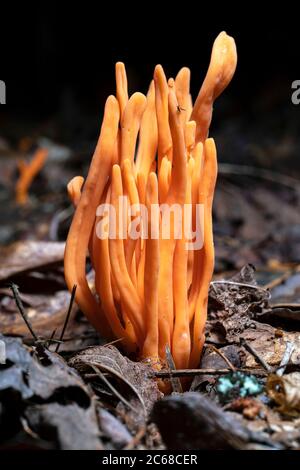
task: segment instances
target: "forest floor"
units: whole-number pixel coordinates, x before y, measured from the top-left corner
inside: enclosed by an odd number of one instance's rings
[[[154,372],[146,363],[133,361],[117,349],[118,344],[107,344],[88,323],[71,299],[63,277],[64,241],[74,211],[66,196],[66,184],[76,174],[85,174],[90,160],[91,146],[87,144],[75,149],[41,137],[29,141],[23,140],[13,145],[0,138],[0,197],[1,205],[0,260],[0,443],[1,449],[202,449],[300,449],[300,185],[298,180],[269,168],[264,171],[256,165],[242,166],[233,162],[220,164],[214,207],[214,233],[216,253],[215,275],[211,283],[205,347],[198,370],[176,371],[169,360],[164,371]],[[19,206],[15,201],[18,159],[37,145],[49,148],[48,161],[30,188],[30,198],[26,206]],[[171,393],[163,398],[158,386],[158,379],[167,382]]]

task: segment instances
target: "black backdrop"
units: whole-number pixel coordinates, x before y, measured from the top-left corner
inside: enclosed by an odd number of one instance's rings
[[[300,40],[297,26],[282,22],[275,24],[270,17],[269,22],[253,23],[250,19],[247,27],[243,22],[214,20],[214,16],[207,17],[200,7],[170,4],[169,13],[161,8],[163,2],[134,5],[130,1],[120,8],[117,3],[112,5],[109,12],[99,3],[98,8],[92,3],[73,4],[46,0],[42,2],[11,2],[1,6],[1,74],[0,79],[7,81],[8,104],[6,111],[15,109],[48,113],[56,110],[60,103],[61,94],[64,89],[73,89],[78,97],[92,106],[98,106],[97,97],[101,99],[113,90],[113,66],[116,60],[125,61],[133,79],[131,84],[145,90],[156,63],[162,63],[169,75],[174,75],[183,64],[192,68],[193,78],[192,84],[194,93],[198,88],[208,63],[211,45],[218,32],[224,29],[236,39],[239,56],[239,62],[235,80],[228,93],[233,97],[237,97],[242,104],[251,108],[251,98],[263,90],[267,93],[273,83],[273,91],[276,96],[275,83],[286,85],[286,93],[290,97],[290,82],[297,78],[300,61]],[[243,17],[247,20],[247,2]]]
[[[13,119],[23,120],[24,124],[29,120],[41,121],[58,114],[69,114],[69,118],[63,122],[67,128],[79,114],[94,118],[81,121],[81,126],[88,125],[100,116],[106,96],[114,91],[114,63],[118,60],[125,61],[128,70],[130,90],[146,91],[156,63],[162,63],[168,76],[174,75],[182,65],[188,65],[192,71],[192,93],[196,95],[208,65],[212,43],[217,34],[224,29],[236,39],[239,58],[237,71],[232,83],[216,107],[213,126],[216,130],[229,118],[241,119],[246,130],[252,128],[262,135],[274,132],[280,140],[287,128],[296,136],[300,112],[291,102],[291,82],[300,77],[300,41],[297,24],[272,19],[258,21],[261,13],[259,8],[251,3],[251,8],[255,21],[250,18],[250,3],[242,4],[242,21],[216,20],[214,13],[207,14],[200,3],[196,8],[190,3],[141,2],[137,4],[130,2],[125,4],[84,2],[77,4],[44,0],[40,2],[11,2],[1,6],[1,46],[0,79],[5,80],[7,88],[7,106],[0,106],[0,126],[4,129],[7,122]],[[217,3],[212,5],[212,10],[218,10]],[[291,17],[298,14],[291,9]]]

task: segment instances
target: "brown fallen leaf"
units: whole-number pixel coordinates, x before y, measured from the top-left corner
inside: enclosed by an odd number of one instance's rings
[[[281,377],[277,375],[273,374],[268,377],[267,386],[268,395],[279,405],[280,405],[278,411],[290,415],[294,416],[298,416],[300,412],[300,372],[295,372],[288,374]]]
[[[287,342],[293,343],[294,349],[289,361],[290,365],[300,365],[300,332],[279,330],[267,322],[269,317],[265,313],[270,311],[269,291],[257,285],[254,276],[254,268],[248,265],[243,268],[239,274],[228,280],[212,282],[209,295],[210,306],[206,330],[207,341],[219,344],[239,344],[241,339],[246,340],[257,352],[260,357],[268,364],[275,367],[279,365],[284,354]],[[251,354],[247,353],[245,367],[250,368],[257,367],[257,362]]]
[[[251,325],[251,321],[259,314],[269,307],[269,292],[263,288],[257,285],[254,275],[255,269],[252,265],[245,265],[239,273],[229,279],[212,281],[209,293],[209,320],[214,321],[220,321],[226,330],[226,334],[235,334],[242,331]],[[227,337],[230,342],[232,340]]]
[[[148,364],[138,362],[134,362],[122,355],[118,349],[111,345],[106,346],[97,346],[88,348],[71,357],[69,361],[69,365],[75,368],[82,374],[93,374],[93,380],[104,378],[101,375],[105,374],[104,384],[120,403],[119,410],[120,414],[126,419],[128,425],[131,429],[136,425],[140,426],[145,420],[154,402],[158,400],[162,395],[158,388],[157,383],[151,378],[152,374],[152,370]],[[126,408],[126,417],[124,412],[124,403]]]
[[[5,280],[16,274],[35,269],[48,267],[48,266],[63,260],[65,243],[59,242],[51,242],[29,241],[19,241],[8,246],[0,247],[0,258],[1,262],[0,269],[0,281]]]
[[[300,322],[300,277],[299,266],[294,268],[294,272],[288,268],[285,273],[280,276],[278,282],[274,281],[270,283],[271,287],[271,295],[270,308],[261,313],[259,316],[259,321],[267,321],[268,323],[272,323],[276,322],[285,325],[290,328],[292,322]],[[295,325],[296,329],[297,325]]]
[[[214,211],[214,225],[216,248],[216,267],[218,272],[234,268],[239,268],[248,261],[258,266],[263,266],[271,260],[282,263],[293,262],[299,262],[299,244],[300,236],[299,213],[299,199],[297,186],[291,201],[291,194],[287,195],[286,188],[278,184],[266,185],[266,181],[251,178],[251,182],[249,186],[249,179],[242,176],[240,167],[235,181],[231,172],[223,174],[219,167],[221,173],[215,196]],[[256,174],[262,176],[262,169],[256,169]]]
[[[253,329],[247,329],[241,334],[241,338],[247,341],[257,352],[262,359],[271,366],[275,367],[279,365],[286,349],[286,343],[291,342],[294,347],[292,354],[289,361],[289,365],[298,366],[300,365],[300,333],[296,332],[289,332],[281,331],[280,337],[278,334],[278,330],[270,325],[256,322],[253,322]],[[258,366],[252,355],[248,354],[246,361],[246,367],[250,368]]]

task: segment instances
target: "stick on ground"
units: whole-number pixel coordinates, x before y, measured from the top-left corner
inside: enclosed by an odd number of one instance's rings
[[[294,345],[292,342],[288,341],[286,343],[286,348],[280,364],[277,370],[276,369],[276,373],[278,376],[282,376],[283,375],[288,364],[290,360],[292,354],[294,350]]]
[[[55,350],[56,353],[58,353],[60,345],[63,340],[64,334],[69,321],[70,316],[75,297],[77,286],[78,285],[74,285],[72,289],[71,296],[67,313],[61,334]]]
[[[28,318],[24,307],[20,296],[19,289],[17,285],[13,283],[10,283],[9,286],[12,292],[18,309],[23,319],[35,342],[38,342],[39,340],[38,336],[36,335]]]
[[[245,339],[241,338],[241,344],[249,353],[253,355],[253,356],[260,365],[268,372],[272,372],[272,368],[266,362],[258,353]]]

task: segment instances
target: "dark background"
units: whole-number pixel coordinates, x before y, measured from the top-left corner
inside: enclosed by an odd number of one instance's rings
[[[288,173],[298,168],[299,132],[300,107],[291,104],[291,82],[299,78],[300,42],[297,25],[293,26],[289,22],[257,21],[260,15],[257,9],[255,24],[250,19],[247,27],[240,21],[217,21],[214,16],[205,14],[201,7],[195,8],[188,4],[169,4],[167,12],[162,9],[163,2],[144,4],[111,4],[109,12],[100,4],[97,9],[93,3],[76,4],[45,1],[41,2],[11,3],[7,6],[8,13],[3,14],[1,21],[1,59],[0,78],[7,83],[7,106],[0,106],[0,119],[1,133],[11,141],[34,132],[40,132],[71,145],[81,140],[95,139],[105,99],[114,89],[114,63],[118,60],[125,61],[129,78],[130,91],[146,92],[156,63],[162,63],[168,76],[174,76],[182,65],[190,66],[192,73],[192,94],[196,96],[207,68],[213,41],[222,28],[235,38],[239,56],[236,74],[230,86],[217,102],[211,131],[219,141],[221,159],[245,162],[255,160],[259,165],[284,167]],[[246,4],[242,15],[247,21],[248,9]]]

